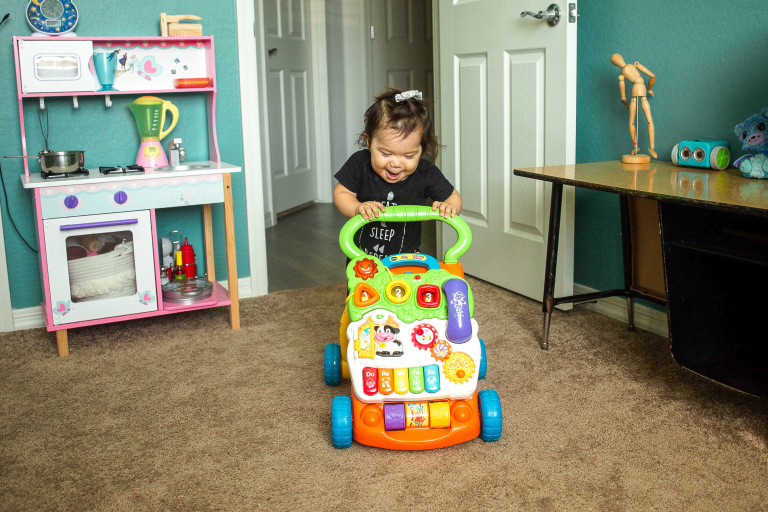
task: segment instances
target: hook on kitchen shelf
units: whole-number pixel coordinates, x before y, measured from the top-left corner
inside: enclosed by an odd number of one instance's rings
[[[107,107],[111,107],[112,105],[110,95],[106,94],[108,95],[105,95],[105,106]]]
[[[43,97],[40,97],[39,100],[39,108],[40,110],[44,110],[45,108],[45,102]]]
[[[72,98],[73,102],[73,107],[74,109],[78,109],[79,108],[79,104],[77,96],[73,96]]]

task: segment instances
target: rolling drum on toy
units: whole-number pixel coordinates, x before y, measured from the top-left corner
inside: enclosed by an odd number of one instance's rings
[[[477,391],[477,384],[486,374],[485,345],[478,335],[478,325],[473,317],[474,299],[458,259],[470,246],[472,237],[467,223],[458,217],[444,218],[427,206],[391,206],[374,221],[387,222],[406,222],[436,220],[448,223],[458,233],[458,240],[445,254],[443,263],[428,255],[413,253],[396,254],[382,259],[366,254],[354,244],[354,234],[369,221],[358,215],[347,222],[340,232],[339,239],[342,250],[350,259],[346,272],[349,294],[341,322],[340,342],[325,346],[325,384],[338,385],[343,377],[351,379],[352,396],[336,396],[332,404],[331,430],[333,446],[347,449],[353,442],[390,449],[419,450],[449,446],[479,437],[486,441],[497,441],[501,436],[502,418],[499,396],[494,390]]]

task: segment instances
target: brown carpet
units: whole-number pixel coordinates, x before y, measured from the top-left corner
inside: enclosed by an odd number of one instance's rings
[[[583,309],[554,315],[549,353],[538,349],[541,321],[539,304],[473,279],[476,315],[487,349],[488,375],[479,387],[498,390],[505,420],[501,440],[490,444],[478,439],[452,447],[426,452],[394,452],[354,444],[349,450],[335,450],[330,443],[330,408],[333,395],[350,393],[348,381],[333,389],[322,382],[324,344],[336,341],[344,293],[343,284],[283,292],[242,301],[242,329],[230,331],[225,308],[70,331],[71,356],[58,359],[53,335],[39,329],[0,334],[0,510],[195,510],[355,511],[362,510],[591,510],[662,510],[731,511],[768,510],[768,415],[765,402],[723,387],[684,370],[671,359],[667,340],[645,332],[629,332],[624,324]]]

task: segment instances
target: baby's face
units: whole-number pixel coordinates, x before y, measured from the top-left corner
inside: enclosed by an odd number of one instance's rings
[[[383,128],[375,131],[369,143],[369,147],[371,155],[371,163],[376,174],[389,183],[401,182],[416,171],[422,153],[421,140],[421,130],[414,131],[405,139],[399,131],[389,128]]]

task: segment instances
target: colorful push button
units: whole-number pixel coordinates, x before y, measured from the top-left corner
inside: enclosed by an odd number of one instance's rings
[[[387,286],[385,292],[388,299],[395,304],[401,304],[405,302],[410,298],[411,292],[411,288],[405,281],[399,280],[392,280]]]
[[[380,296],[377,290],[365,283],[361,282],[356,285],[354,293],[354,302],[356,307],[366,307],[375,303],[379,300]]]
[[[376,368],[366,367],[363,370],[363,390],[365,394],[370,395],[375,395],[378,391],[378,373]]]
[[[435,393],[440,390],[440,380],[439,369],[438,365],[434,364],[432,365],[428,365],[423,368],[424,372],[424,378],[425,390],[429,393]]]
[[[390,395],[393,391],[393,370],[381,368],[378,372],[379,380],[379,392],[384,395]]]
[[[435,285],[420,285],[417,290],[416,297],[418,305],[424,308],[435,308],[439,306],[441,301],[441,291],[439,287]]]
[[[395,393],[400,394],[404,394],[409,391],[408,372],[408,368],[397,368],[393,370],[394,374],[394,389]]]
[[[409,388],[411,393],[418,394],[423,392],[425,388],[424,375],[423,367],[412,367],[408,369],[409,377]]]
[[[405,404],[401,403],[387,403],[383,405],[384,413],[384,422],[386,431],[399,430],[405,430],[406,426],[406,421]]]

